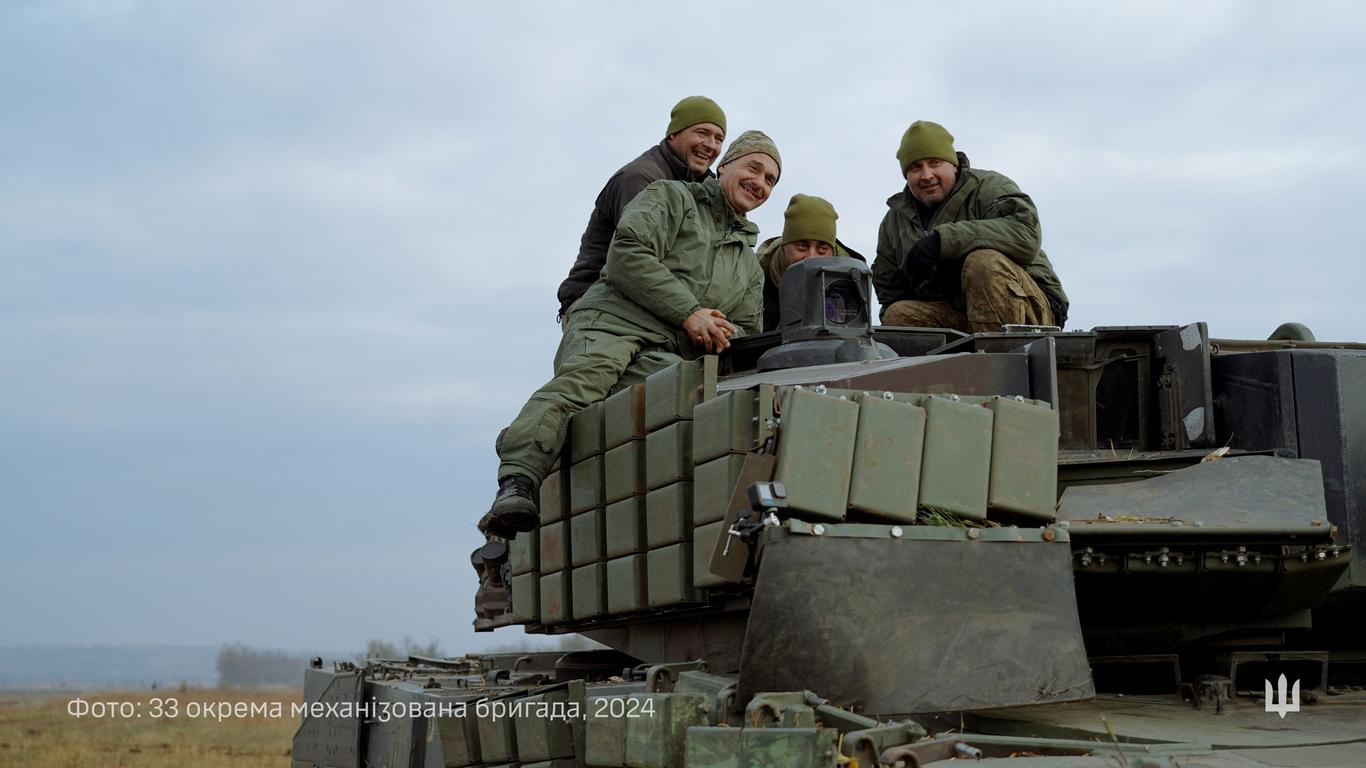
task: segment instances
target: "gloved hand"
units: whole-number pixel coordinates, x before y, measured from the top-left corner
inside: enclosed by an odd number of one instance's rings
[[[908,252],[906,263],[908,271],[915,273],[925,273],[932,269],[940,258],[941,244],[941,237],[937,231],[932,233],[916,241]]]

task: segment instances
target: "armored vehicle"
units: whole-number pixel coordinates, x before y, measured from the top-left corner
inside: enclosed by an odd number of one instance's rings
[[[1084,332],[1025,326],[972,335],[941,329],[871,327],[868,272],[861,262],[833,257],[799,262],[783,278],[781,330],[737,341],[726,355],[682,362],[575,414],[560,462],[541,487],[539,529],[475,551],[477,629],[587,635],[605,649],[572,653],[393,659],[314,666],[306,672],[305,700],[316,705],[294,739],[294,767],[425,766],[915,766],[949,758],[1028,766],[1366,766],[1366,572],[1352,555],[1366,536],[1366,345],[1316,342],[1303,326],[1282,328],[1268,342],[1212,339],[1205,324],[1097,328]]]

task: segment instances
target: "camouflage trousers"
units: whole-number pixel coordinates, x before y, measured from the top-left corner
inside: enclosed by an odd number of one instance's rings
[[[499,447],[499,480],[512,475],[524,475],[539,485],[559,456],[567,435],[569,416],[618,390],[644,381],[647,376],[682,360],[672,349],[674,341],[664,334],[643,329],[605,312],[586,309],[573,312],[566,325],[555,359],[555,376],[534,393],[505,432]]]
[[[897,326],[948,328],[975,333],[997,331],[1006,324],[1055,325],[1054,315],[1047,298],[1031,276],[1020,266],[999,251],[988,249],[979,249],[969,253],[964,262],[961,275],[961,286],[966,312],[959,310],[948,302],[906,300],[894,302],[885,309],[882,318],[882,325]]]

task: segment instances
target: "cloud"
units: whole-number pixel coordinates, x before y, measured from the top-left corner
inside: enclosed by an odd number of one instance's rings
[[[546,377],[559,335],[553,293],[572,261],[594,197],[610,173],[659,139],[677,98],[705,92],[726,108],[732,133],[758,126],[779,141],[786,167],[771,202],[753,214],[766,235],[777,231],[791,193],[822,194],[837,205],[841,239],[872,258],[885,199],[900,188],[893,153],[907,123],[921,117],[945,123],[977,166],[1008,173],[1041,207],[1046,247],[1073,301],[1072,326],[1208,321],[1214,336],[1263,336],[1283,320],[1298,319],[1328,338],[1361,338],[1353,294],[1366,272],[1350,238],[1362,161],[1358,91],[1364,11],[1352,4],[1149,3],[1119,7],[1077,3],[959,7],[895,3],[654,6],[640,3],[497,5],[433,3],[394,9],[313,1],[283,4],[32,3],[0,9],[0,40],[12,65],[0,72],[6,119],[0,122],[0,350],[0,427],[25,438],[0,443],[0,508],[22,510],[0,558],[0,578],[65,569],[99,590],[54,590],[14,601],[0,643],[175,638],[205,617],[200,606],[229,605],[236,637],[260,644],[305,645],[310,626],[332,645],[362,646],[371,629],[270,585],[367,548],[383,579],[350,578],[335,586],[398,635],[441,636],[451,650],[482,643],[468,632],[466,554],[474,545],[473,521],[492,493],[492,437]],[[161,549],[178,574],[164,614],[136,624],[120,606],[156,607],[147,568],[128,565]],[[51,600],[95,618],[81,625],[42,619]],[[394,602],[395,583],[422,584]]]

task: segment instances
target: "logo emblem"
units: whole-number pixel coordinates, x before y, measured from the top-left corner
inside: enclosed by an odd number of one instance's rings
[[[1279,678],[1275,691],[1270,680],[1265,680],[1265,711],[1271,713],[1277,713],[1283,720],[1288,712],[1300,712],[1299,696],[1300,692],[1300,680],[1296,679],[1287,699],[1287,678],[1283,673]]]

